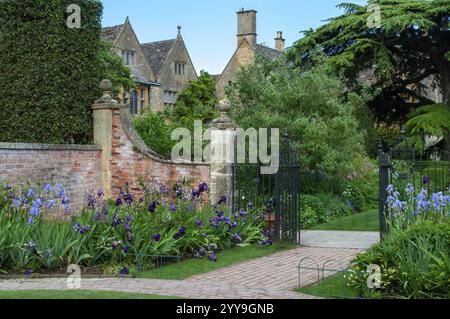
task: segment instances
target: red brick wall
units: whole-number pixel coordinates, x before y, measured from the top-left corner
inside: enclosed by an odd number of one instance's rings
[[[183,177],[193,177],[195,184],[202,182],[209,183],[209,165],[201,164],[177,164],[161,158],[150,150],[148,148],[139,137],[132,127],[127,110],[114,110],[112,121],[113,125],[112,158],[111,163],[113,196],[117,196],[124,187],[128,183],[131,189],[135,191],[139,190],[138,181],[138,176],[142,177],[147,181],[155,180],[169,186]]]
[[[7,181],[13,184],[17,184],[22,179],[28,180],[32,185],[36,183],[44,184],[48,183],[57,184],[61,184],[66,190],[71,203],[71,208],[73,212],[77,212],[85,205],[84,192],[88,189],[98,189],[101,184],[101,168],[100,159],[101,151],[95,146],[57,145],[0,143],[0,181]]]

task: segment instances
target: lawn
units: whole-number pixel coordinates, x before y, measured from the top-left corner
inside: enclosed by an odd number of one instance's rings
[[[358,290],[347,286],[347,282],[345,278],[343,273],[328,277],[319,282],[309,286],[298,289],[295,291],[306,294],[325,298],[340,299],[354,299],[359,298],[359,294]]]
[[[366,212],[355,214],[348,216],[343,217],[332,220],[330,222],[314,226],[311,230],[335,230],[358,231],[379,231],[379,214],[378,209],[373,209]]]
[[[298,247],[294,245],[284,244],[274,244],[270,246],[258,246],[238,247],[217,254],[217,262],[212,262],[207,259],[209,258],[197,259],[190,259],[177,263],[170,264],[151,271],[146,271],[142,272],[132,271],[133,277],[155,279],[180,280],[188,278],[192,276],[208,272],[251,259],[267,256],[280,251]]]
[[[22,291],[0,291],[0,299],[178,299],[175,297],[169,297],[156,295],[133,293],[128,293],[104,291],[96,291],[74,290],[61,291],[57,290],[26,290]]]

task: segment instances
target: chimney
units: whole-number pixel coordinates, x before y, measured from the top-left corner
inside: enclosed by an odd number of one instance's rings
[[[244,10],[242,7],[241,11],[237,12],[238,19],[237,38],[238,46],[242,41],[244,37],[246,38],[253,47],[255,47],[257,42],[256,23],[256,17],[257,11],[253,10]]]
[[[282,31],[278,31],[277,33],[277,37],[275,39],[275,48],[276,50],[281,52],[285,50],[285,40],[282,35]]]

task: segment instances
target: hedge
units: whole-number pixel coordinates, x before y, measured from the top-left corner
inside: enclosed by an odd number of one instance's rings
[[[98,96],[100,33],[103,7],[100,1],[92,0],[7,0],[0,3],[0,141],[11,142],[68,143],[90,143],[92,139],[92,120],[91,105]],[[81,9],[81,29],[68,28],[66,21],[71,13],[67,13],[67,7],[71,4],[78,4]]]

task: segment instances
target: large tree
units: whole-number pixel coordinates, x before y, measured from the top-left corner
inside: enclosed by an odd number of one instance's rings
[[[353,90],[361,87],[362,79],[367,78],[379,89],[379,96],[371,103],[379,121],[390,122],[402,121],[412,109],[432,103],[424,94],[423,80],[431,80],[431,84],[435,86],[444,97],[443,101],[450,109],[450,32],[449,28],[450,0],[369,0],[366,6],[348,3],[340,4],[339,7],[345,10],[343,15],[328,20],[326,24],[315,30],[306,31],[304,36],[288,51],[288,57],[298,65],[303,65],[311,62],[311,58],[317,50],[331,57],[330,62],[335,69],[342,72],[349,80],[349,85]]]

